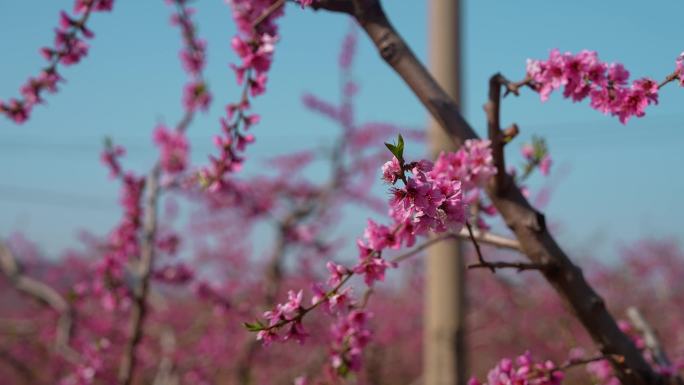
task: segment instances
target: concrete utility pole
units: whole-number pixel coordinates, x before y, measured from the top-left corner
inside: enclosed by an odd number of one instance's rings
[[[464,336],[466,308],[465,289],[465,271],[462,242],[455,240],[439,242],[428,250],[425,289],[426,294],[425,303],[424,358],[423,385],[466,385],[466,353]],[[430,0],[428,17],[429,33],[430,64],[432,74],[440,84],[455,100],[458,105],[462,105],[461,58],[461,17],[460,0]],[[441,151],[452,151],[456,148],[444,130],[436,122],[431,121],[428,131],[429,145],[434,158]]]

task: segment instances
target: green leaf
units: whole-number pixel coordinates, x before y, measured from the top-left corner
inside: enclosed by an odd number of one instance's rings
[[[254,323],[244,322],[243,325],[248,331],[255,332],[260,331],[264,329],[264,325],[259,321],[258,320]]]
[[[401,162],[403,162],[404,143],[404,139],[400,134],[398,137],[398,141],[396,145],[385,142],[386,147],[387,147],[392,154]]]
[[[403,158],[404,144],[404,140],[401,134],[399,134],[398,137],[398,143],[397,147],[400,154]]]
[[[392,144],[386,142],[384,143],[391,153],[396,155],[396,146],[395,146]]]

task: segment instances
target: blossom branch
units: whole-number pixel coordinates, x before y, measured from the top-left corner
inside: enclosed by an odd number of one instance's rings
[[[503,191],[487,189],[490,198],[518,239],[522,249],[534,263],[553,263],[557,268],[543,273],[545,277],[568,304],[604,354],[617,354],[625,357],[624,364],[611,360],[624,384],[651,384],[662,383],[663,379],[646,362],[632,341],[618,327],[617,323],[607,310],[604,302],[584,278],[580,268],[574,265],[547,230],[543,214],[533,208],[516,185],[508,180]],[[455,103],[437,83],[395,30],[387,18],[378,0],[348,2],[345,9],[354,4],[354,16],[376,46],[382,58],[399,74],[441,126],[450,134],[455,142],[460,145],[467,139],[477,139],[477,135],[460,113]],[[324,9],[327,2],[323,1],[320,8]],[[335,2],[336,8],[331,10],[339,10],[339,3]]]
[[[42,93],[46,91],[53,93],[57,91],[57,84],[63,80],[59,73],[59,63],[66,66],[78,63],[88,53],[88,46],[79,34],[88,40],[95,35],[87,28],[87,22],[94,11],[111,11],[113,4],[113,0],[76,0],[75,12],[81,16],[73,19],[65,12],[60,13],[60,26],[56,31],[54,48],[42,48],[41,52],[48,62],[47,66],[43,69],[38,77],[29,79],[21,89],[22,99],[11,99],[6,103],[0,100],[0,113],[11,119],[16,123],[20,124],[26,121],[29,117],[33,106],[43,102]]]
[[[280,289],[283,277],[282,268],[283,259],[289,247],[288,238],[288,234],[291,228],[296,221],[310,213],[310,209],[305,211],[298,209],[294,209],[288,214],[284,220],[277,222],[277,232],[275,245],[273,253],[266,268],[264,285],[265,289],[264,304],[269,308],[276,304],[276,297]],[[239,384],[249,384],[251,380],[251,375],[252,363],[259,341],[250,338],[244,345],[241,356],[237,361],[235,373]]]
[[[304,316],[308,313],[326,302],[332,297],[340,293],[347,281],[359,273],[353,270],[346,270],[340,277],[339,283],[329,291],[324,293],[320,298],[311,305],[307,307],[299,306],[295,315],[289,318],[285,317],[276,322],[269,325],[264,325],[259,322],[252,324],[246,323],[245,325],[250,331],[267,332],[272,332],[282,327],[295,322],[301,322]],[[463,229],[460,233],[449,233],[441,234],[425,242],[409,251],[399,255],[390,260],[390,264],[396,264],[404,261],[418,254],[433,245],[439,242],[447,239],[462,238],[467,238],[474,240],[476,236],[474,232]],[[518,250],[517,242],[501,236],[479,233],[477,237],[494,246],[508,248]],[[364,296],[361,306],[363,308],[372,291],[368,290]],[[374,250],[367,258],[371,259],[379,256],[380,252]],[[400,229],[398,228],[392,232],[395,233]]]
[[[144,323],[148,310],[148,295],[152,271],[155,257],[158,214],[158,204],[162,190],[160,179],[162,172],[179,172],[185,168],[185,160],[176,159],[174,153],[180,149],[169,145],[183,145],[181,158],[188,156],[183,135],[193,121],[198,107],[206,109],[210,101],[210,96],[203,78],[203,70],[205,63],[205,44],[196,36],[196,28],[191,18],[192,11],[188,9],[184,0],[173,0],[176,11],[172,18],[172,24],[176,24],[180,27],[184,46],[180,55],[182,63],[191,78],[185,89],[185,112],[175,128],[175,134],[167,133],[165,129],[155,132],[155,140],[162,145],[161,159],[157,161],[148,174],[144,184],[146,195],[144,205],[142,231],[140,246],[140,259],[136,262],[134,287],[132,291],[133,297],[133,306],[130,318],[129,331],[129,338],[124,348],[119,368],[118,377],[119,384],[128,385],[132,383],[137,360],[137,347],[142,339]]]
[[[157,205],[160,191],[159,180],[161,169],[157,164],[148,175],[145,185],[147,190],[146,195],[140,255],[136,271],[137,275],[133,290],[133,305],[129,329],[129,338],[126,344],[119,369],[118,380],[120,385],[131,385],[134,370],[137,363],[137,346],[142,338],[143,326],[147,311],[147,299],[151,274],[155,252],[155,240],[157,228]]]
[[[326,302],[330,298],[338,293],[344,286],[355,274],[352,270],[343,275],[339,283],[332,289],[309,306],[299,306],[295,315],[290,318],[284,317],[277,322],[270,325],[262,325],[259,321],[255,324],[244,323],[244,325],[249,331],[268,332],[272,332],[288,324],[301,322],[304,316],[308,313]]]

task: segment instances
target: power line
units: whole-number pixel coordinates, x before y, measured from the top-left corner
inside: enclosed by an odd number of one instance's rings
[[[44,189],[29,188],[17,186],[5,185],[0,185],[0,200],[34,204],[41,204],[68,208],[98,210],[111,210],[116,208],[116,202],[112,200],[101,197],[72,193],[61,192]]]

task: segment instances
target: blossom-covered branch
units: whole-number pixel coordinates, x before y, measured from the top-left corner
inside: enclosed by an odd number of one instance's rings
[[[677,80],[684,86],[684,70],[683,66],[684,54],[679,56],[675,62],[675,70],[660,83],[653,79],[646,77],[635,80],[629,85],[630,72],[620,63],[609,63],[599,60],[598,55],[595,51],[584,50],[576,54],[568,52],[562,53],[557,49],[553,49],[547,60],[528,60],[526,82],[539,93],[542,101],[546,101],[554,90],[563,88],[563,96],[577,102],[589,98],[591,107],[603,113],[618,117],[621,123],[626,123],[632,116],[641,117],[645,115],[645,110],[647,106],[658,103],[658,92],[660,88],[669,83]]]
[[[330,262],[326,265],[330,273],[327,284],[332,288],[326,291],[323,284],[314,285],[314,296],[309,307],[302,306],[303,291],[290,291],[288,303],[277,305],[275,309],[264,313],[267,322],[258,321],[244,325],[250,330],[257,332],[257,338],[267,344],[276,341],[297,340],[301,342],[306,336],[302,321],[306,314],[324,304],[326,310],[339,318],[350,312],[356,317],[363,313],[351,300],[349,288],[343,289],[343,285],[354,275],[363,276],[365,284],[370,287],[377,281],[383,281],[386,269],[396,265],[395,261],[389,262],[382,255],[385,250],[411,246],[416,242],[416,237],[434,232],[438,234],[451,231],[448,236],[453,237],[466,223],[462,188],[472,190],[482,185],[495,173],[488,141],[468,141],[464,147],[455,153],[442,153],[435,163],[425,160],[409,163],[404,156],[404,138],[400,135],[396,144],[385,143],[394,157],[382,167],[384,181],[391,186],[390,215],[394,222],[392,226],[386,226],[369,220],[363,239],[358,240],[359,262],[350,268]],[[342,355],[332,359],[333,365],[342,374],[346,369],[358,370],[360,350],[367,344],[368,336],[352,348],[354,352],[351,356],[344,355],[350,352],[345,348]],[[400,261],[423,250],[426,246],[419,246],[410,252],[396,258]],[[285,335],[279,334],[280,330],[287,326]],[[469,232],[470,238],[474,240],[473,232]],[[362,333],[357,330],[351,334]]]
[[[139,242],[139,246],[133,247],[138,251],[139,259],[135,261],[135,276],[131,295],[133,303],[128,331],[128,339],[123,352],[118,374],[118,382],[122,385],[128,385],[132,383],[137,360],[137,349],[143,335],[143,328],[147,310],[148,294],[155,256],[158,246],[157,231],[158,203],[162,188],[160,181],[162,174],[173,176],[183,172],[187,167],[188,146],[185,134],[198,108],[207,110],[211,97],[202,75],[206,58],[204,41],[197,38],[196,28],[191,19],[194,9],[187,7],[187,0],[167,0],[169,4],[174,5],[176,11],[171,20],[171,25],[179,25],[184,46],[179,55],[184,68],[192,80],[186,85],[184,97],[185,113],[173,132],[162,126],[158,126],[154,133],[154,140],[160,148],[160,157],[143,182],[140,178],[140,191],[136,196],[135,202],[140,202],[143,189],[147,190],[142,212],[137,211],[134,221],[140,227],[141,235],[139,240],[134,236],[134,242]],[[110,167],[113,171],[121,166]]]
[[[200,183],[211,191],[219,191],[231,187],[227,175],[240,169],[243,161],[242,155],[248,145],[254,142],[254,136],[246,131],[261,120],[259,115],[249,113],[251,106],[250,99],[258,96],[264,93],[276,43],[279,37],[276,21],[283,13],[282,6],[274,6],[278,0],[231,0],[230,4],[233,12],[233,17],[239,32],[231,41],[231,46],[241,60],[241,64],[230,64],[236,75],[237,84],[243,87],[239,101],[225,105],[225,116],[220,119],[222,135],[214,137],[214,143],[220,152],[218,156],[210,156],[210,164],[202,169],[198,175]]]
[[[89,47],[85,40],[94,38],[94,33],[86,26],[92,12],[107,12],[112,10],[114,0],[75,0],[73,17],[64,11],[60,13],[59,27],[55,30],[55,38],[53,47],[43,47],[40,52],[48,64],[37,77],[31,77],[21,88],[21,99],[13,98],[6,102],[0,101],[0,113],[19,124],[24,123],[29,117],[34,106],[44,102],[43,96],[45,92],[53,93],[57,92],[57,86],[63,79],[59,72],[59,65],[70,66],[78,63],[87,55]]]

